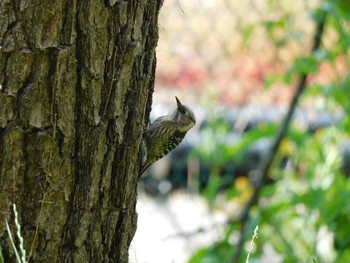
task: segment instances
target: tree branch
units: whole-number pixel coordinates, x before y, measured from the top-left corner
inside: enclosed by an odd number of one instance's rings
[[[299,77],[299,79],[297,83],[296,90],[290,104],[289,109],[283,121],[281,126],[276,135],[274,139],[271,147],[268,154],[263,160],[258,170],[256,175],[257,179],[257,183],[255,185],[254,191],[252,196],[246,205],[244,209],[240,218],[241,227],[240,228],[240,238],[236,247],[236,251],[233,256],[230,262],[234,263],[239,262],[245,239],[244,235],[247,223],[248,223],[250,209],[257,204],[260,192],[265,183],[268,178],[269,171],[272,163],[278,151],[281,142],[283,138],[287,134],[288,127],[296,108],[299,101],[301,95],[307,86],[306,83],[309,73],[302,73]],[[313,40],[313,44],[310,54],[317,50],[320,46],[322,37],[324,30],[327,15],[327,11],[323,11],[322,15],[318,18],[315,34]]]

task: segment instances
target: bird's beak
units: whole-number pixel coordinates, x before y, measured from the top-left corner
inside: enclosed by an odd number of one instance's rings
[[[183,106],[177,97],[175,96],[177,104],[178,109],[182,109],[183,107]]]

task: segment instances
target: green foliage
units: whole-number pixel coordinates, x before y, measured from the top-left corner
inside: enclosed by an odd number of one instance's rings
[[[350,2],[347,0],[335,0],[335,6],[338,10],[341,16],[346,19],[349,20],[350,20]]]
[[[222,240],[218,241],[208,248],[205,248],[198,250],[188,262],[189,263],[216,263],[229,262],[230,257],[232,250],[232,246],[230,238],[232,234],[236,232],[237,231],[236,226],[233,225],[229,225],[227,230]]]
[[[213,117],[208,124],[207,128],[205,128],[202,134],[203,138],[201,139],[206,143],[203,143],[202,147],[196,149],[194,154],[200,155],[203,160],[211,165],[221,164],[229,160],[227,154],[228,148],[226,143],[224,140],[225,136],[229,133],[229,126],[222,118],[218,117]],[[215,127],[215,129],[212,128]]]
[[[328,14],[326,25],[326,31],[321,49],[309,55],[302,54],[296,58],[284,78],[284,82],[292,85],[294,79],[303,74],[311,76],[302,101],[307,105],[311,105],[318,109],[326,110],[342,117],[339,122],[311,133],[294,121],[290,127],[287,135],[281,145],[275,161],[269,174],[275,179],[275,183],[264,187],[259,197],[259,205],[250,212],[248,225],[244,233],[247,247],[256,225],[259,225],[259,237],[256,241],[256,251],[251,255],[252,261],[257,262],[265,256],[267,247],[284,262],[348,262],[350,257],[350,180],[344,173],[344,162],[341,150],[343,145],[350,137],[350,82],[348,49],[350,45],[349,0],[328,1],[311,16],[316,22],[320,17],[320,13],[326,10]],[[230,143],[222,139],[232,132],[231,128],[223,118],[214,118],[205,129],[203,143],[194,153],[214,168],[210,171],[209,184],[203,192],[213,206],[219,192],[224,193],[228,202],[236,202],[238,197],[251,193],[251,188],[238,192],[233,181],[227,188],[221,188],[225,175],[221,173],[223,167],[231,161],[244,162],[246,150],[259,140],[273,137],[278,129],[277,124],[263,125],[243,134],[238,142]],[[220,240],[210,246],[200,249],[189,261],[190,263],[209,262],[231,262],[237,243],[239,232],[239,219],[233,217]],[[291,38],[282,33],[287,30],[291,15],[287,14],[279,19],[264,23],[265,29],[277,48],[288,44]],[[275,81],[281,81],[281,76],[277,74],[267,79],[266,86],[273,85]],[[319,76],[325,77],[320,71],[320,67],[326,67],[329,74],[325,80]],[[247,37],[256,31],[250,26],[246,31]],[[286,166],[279,165],[284,158],[289,159]],[[244,262],[247,253],[243,253],[239,262]],[[313,101],[321,101],[318,105]]]

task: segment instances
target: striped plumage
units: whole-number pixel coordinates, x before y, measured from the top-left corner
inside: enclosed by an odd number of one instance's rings
[[[177,107],[175,111],[170,115],[163,116],[158,118],[153,122],[151,123],[146,132],[144,139],[144,143],[146,148],[145,152],[145,156],[142,168],[141,174],[152,164],[169,153],[172,150],[177,147],[184,137],[189,129],[190,129],[194,126],[196,121],[193,113],[191,109],[185,105],[180,104],[182,103],[175,96],[177,103]]]

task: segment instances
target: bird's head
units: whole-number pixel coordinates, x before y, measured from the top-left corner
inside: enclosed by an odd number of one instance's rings
[[[175,96],[177,104],[177,108],[175,111],[173,117],[175,122],[176,121],[177,122],[179,127],[180,127],[181,132],[186,132],[194,126],[196,122],[195,116],[192,110],[187,106],[182,104],[178,98],[176,97]]]

